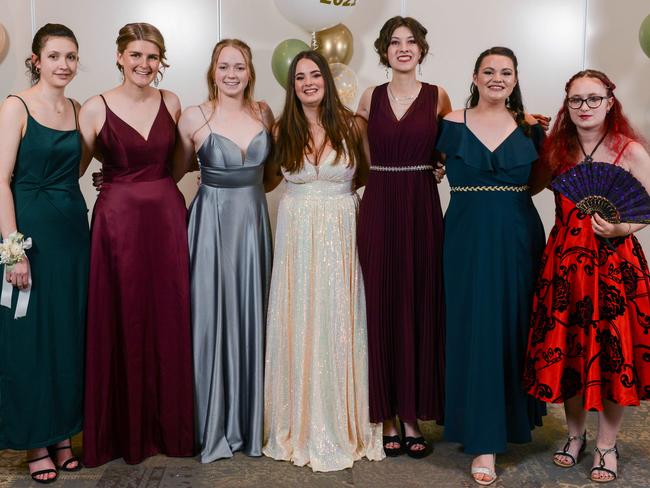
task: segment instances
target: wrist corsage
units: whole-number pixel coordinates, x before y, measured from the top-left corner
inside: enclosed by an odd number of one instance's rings
[[[26,257],[25,250],[31,248],[31,238],[25,239],[23,235],[17,231],[10,234],[0,245],[0,264],[4,264],[10,268],[16,264],[22,262]]]

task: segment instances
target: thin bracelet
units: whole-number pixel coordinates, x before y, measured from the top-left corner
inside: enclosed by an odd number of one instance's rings
[[[627,234],[630,235],[632,234],[632,230],[631,223],[628,222],[628,230]]]

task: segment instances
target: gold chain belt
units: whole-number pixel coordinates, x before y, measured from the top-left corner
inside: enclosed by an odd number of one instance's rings
[[[522,185],[520,186],[454,186],[450,187],[450,192],[478,192],[482,191],[499,192],[524,192],[529,190],[529,185]]]
[[[418,171],[434,170],[434,165],[426,165],[404,166],[381,166],[371,165],[370,170],[376,171],[395,172]]]

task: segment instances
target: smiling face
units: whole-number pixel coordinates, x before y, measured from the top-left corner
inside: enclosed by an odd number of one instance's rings
[[[296,71],[294,81],[294,88],[297,96],[302,105],[312,107],[320,105],[325,95],[325,82],[320,69],[315,62],[308,58],[304,58],[299,60],[296,66]]]
[[[473,81],[478,90],[480,99],[492,102],[504,102],[510,96],[517,83],[517,79],[513,62],[508,56],[498,55],[488,55],[482,60],[477,72],[473,77]]]
[[[393,31],[387,51],[387,57],[390,67],[396,71],[405,72],[414,71],[421,58],[422,51],[410,29],[405,26],[400,26]]]
[[[117,62],[121,66],[125,81],[140,87],[144,87],[150,85],[158,73],[161,63],[160,50],[157,45],[152,42],[143,40],[137,40],[128,43],[123,52],[117,54]]]
[[[214,72],[215,83],[219,92],[232,97],[242,96],[249,82],[250,75],[246,59],[240,50],[231,46],[225,46],[220,52]]]
[[[588,77],[574,79],[567,93],[568,112],[573,123],[579,128],[587,130],[603,127],[609,110],[613,104],[613,98],[607,98],[609,94],[605,85],[599,79]],[[571,107],[570,102],[576,104],[581,103],[580,108],[575,109]],[[588,103],[594,106],[600,103],[599,107],[593,108],[589,107]]]
[[[77,72],[78,62],[78,50],[76,45],[71,39],[63,37],[49,37],[45,43],[39,55],[40,56],[32,55],[32,63],[40,72],[40,79],[53,86],[58,87],[65,87],[75,76]]]

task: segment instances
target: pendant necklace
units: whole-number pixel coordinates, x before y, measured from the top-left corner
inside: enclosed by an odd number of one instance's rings
[[[589,163],[593,163],[593,155],[604,140],[607,135],[607,130],[601,138],[594,147],[590,154],[587,154],[580,140],[579,136],[577,136],[577,140],[580,148],[585,158],[578,164]]]

